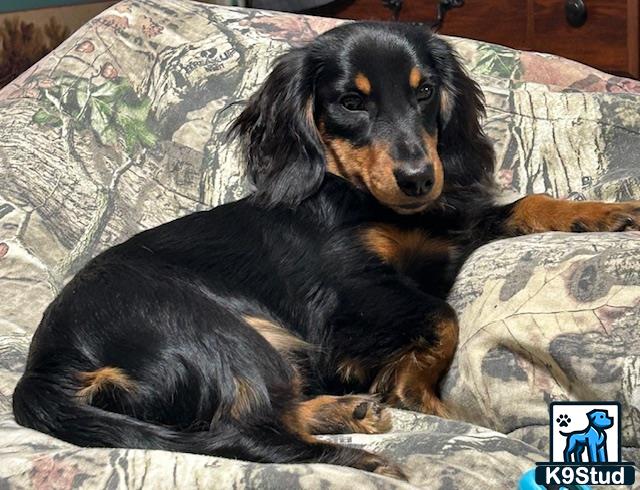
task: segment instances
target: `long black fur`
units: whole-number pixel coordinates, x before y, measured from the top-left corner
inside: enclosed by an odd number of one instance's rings
[[[68,283],[46,311],[31,344],[26,370],[13,395],[14,411],[18,423],[82,446],[166,449],[268,462],[323,462],[358,466],[359,451],[304,439],[285,422],[302,398],[316,394],[366,391],[384,361],[412,342],[434,343],[438,339],[430,321],[451,313],[445,298],[461,262],[472,248],[505,233],[501,226],[509,211],[492,205],[493,151],[478,122],[483,114],[483,97],[446,42],[413,25],[364,24],[342,26],[279,58],[273,70],[231,129],[242,140],[248,175],[257,190],[246,199],[178,219],[135,236],[95,257]],[[327,161],[319,127],[323,120],[330,134],[334,129],[326,115],[328,100],[346,83],[345,72],[356,60],[387,77],[399,76],[394,63],[422,62],[438,86],[452,97],[448,110],[425,116],[424,128],[439,131],[438,150],[444,165],[445,185],[442,196],[427,212],[404,216],[395,213],[357,184],[326,171]],[[373,223],[388,223],[403,229],[425,229],[432,236],[455,240],[462,252],[448,258],[408,257],[402,271],[383,261],[362,243],[359,233]],[[310,347],[284,355],[247,324],[245,316],[265,318],[282,326]],[[79,373],[93,372],[107,366],[120,368],[134,384],[130,389],[108,385],[87,401],[78,395],[85,386]],[[338,115],[339,136],[358,147],[377,137]],[[337,375],[337,364],[343,359],[357,359],[370,375],[366,380],[346,382]],[[239,377],[251,384],[251,410],[238,419],[230,415],[238,394],[236,386]],[[414,108],[410,93],[384,93],[396,107]],[[406,125],[384,130],[389,138],[396,129],[409,135],[422,129],[407,119]],[[303,394],[298,392],[296,377],[302,377]]]

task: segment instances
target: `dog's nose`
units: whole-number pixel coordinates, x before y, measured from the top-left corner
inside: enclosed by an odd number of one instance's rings
[[[398,187],[407,195],[413,197],[419,197],[427,194],[430,190],[434,183],[434,172],[433,165],[423,163],[419,165],[413,164],[402,165],[394,170],[394,174]]]

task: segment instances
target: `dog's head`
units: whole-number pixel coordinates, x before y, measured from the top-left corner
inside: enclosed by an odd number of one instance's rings
[[[587,414],[591,425],[596,428],[601,429],[607,429],[612,427],[614,422],[613,416],[611,418],[606,410],[592,410]]]
[[[278,59],[271,73],[231,128],[242,137],[249,175],[257,189],[256,198],[266,206],[281,203],[295,205],[316,191],[327,171],[347,179],[354,185],[369,192],[381,203],[402,214],[416,213],[428,208],[441,197],[446,181],[462,186],[480,181],[493,168],[493,152],[479,125],[479,119],[483,112],[482,94],[477,85],[468,77],[449,45],[423,28],[405,24],[354,23],[341,26],[322,35],[305,47],[294,49]]]

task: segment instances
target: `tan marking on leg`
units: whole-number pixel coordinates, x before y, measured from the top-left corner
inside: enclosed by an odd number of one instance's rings
[[[640,201],[633,201],[621,203],[611,203],[592,201],[573,201],[554,199],[546,194],[529,195],[516,202],[513,208],[511,218],[506,222],[507,230],[516,234],[524,234],[551,231],[621,231],[625,229],[634,230],[640,229]]]
[[[108,388],[117,388],[129,392],[135,390],[135,384],[122,369],[115,367],[104,367],[93,371],[80,372],[77,374],[78,380],[85,386],[77,392],[77,396],[85,399],[87,403],[91,403],[93,397],[98,393]]]
[[[458,324],[456,318],[442,318],[437,327],[437,339],[435,343],[428,344],[422,341],[416,341],[387,362],[377,375],[369,392],[382,394],[385,402],[400,408],[406,408],[445,417],[448,416],[448,410],[440,399],[438,394],[440,381],[448,369],[454,356],[458,340]]]
[[[258,333],[278,351],[282,353],[305,350],[309,350],[312,346],[289,331],[273,322],[262,317],[248,316],[244,316],[245,322]]]
[[[370,80],[362,73],[358,72],[355,77],[354,82],[355,86],[365,95],[370,95],[372,88]]]
[[[420,71],[418,67],[413,67],[410,72],[409,77],[409,82],[410,86],[414,89],[417,89],[420,83],[422,76]]]

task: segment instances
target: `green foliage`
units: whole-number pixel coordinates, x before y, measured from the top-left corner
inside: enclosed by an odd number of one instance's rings
[[[33,116],[33,122],[42,125],[47,125],[56,127],[62,124],[61,118],[57,115],[51,112],[46,109],[42,108]]]
[[[61,112],[70,117],[76,124],[76,128],[80,130],[83,126],[92,130],[100,142],[105,145],[115,145],[118,141],[122,141],[127,152],[132,152],[139,148],[153,147],[157,142],[157,138],[153,131],[150,113],[150,99],[139,97],[126,80],[119,78],[104,81],[101,85],[95,85],[89,80],[59,78],[54,86],[46,89],[43,107],[33,117],[33,122],[41,125],[58,126],[62,123]]]
[[[496,45],[485,43],[480,43],[478,50],[478,60],[474,72],[479,74],[502,78],[513,79],[519,77],[521,68],[517,51],[506,48]]]

